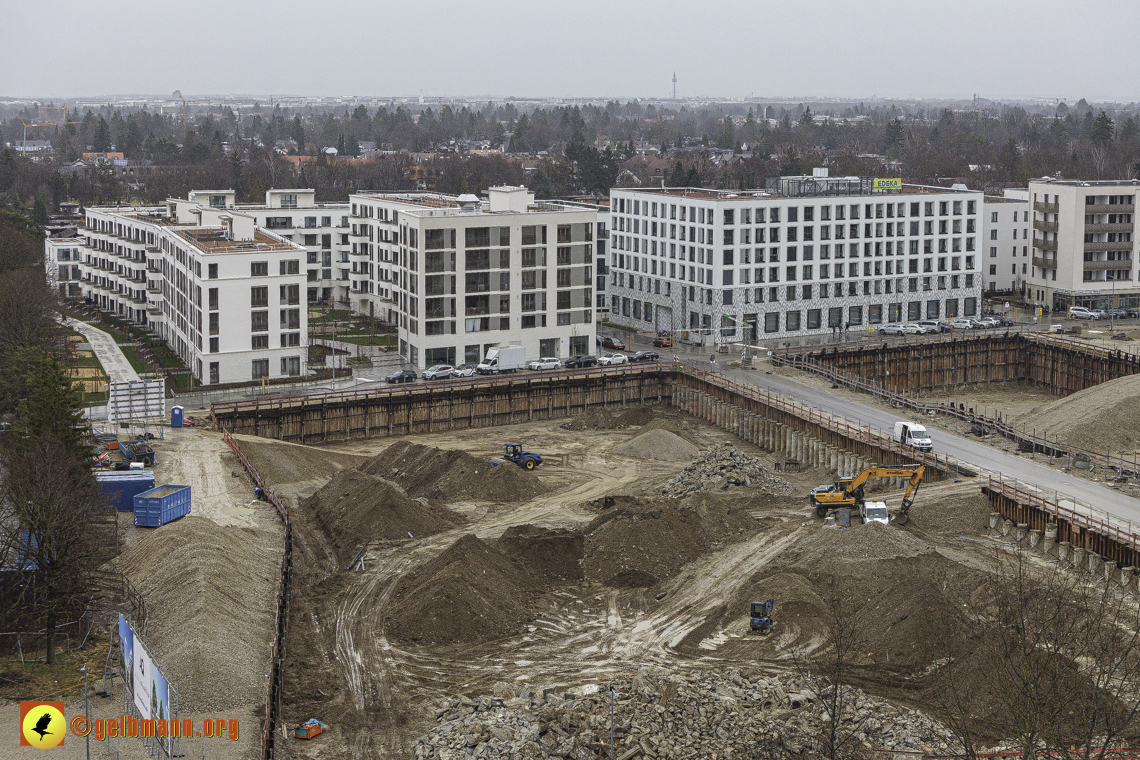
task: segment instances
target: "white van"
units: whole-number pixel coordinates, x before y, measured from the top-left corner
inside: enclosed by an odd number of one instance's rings
[[[908,421],[897,421],[894,427],[894,440],[899,443],[923,451],[930,451],[932,447],[932,442],[928,433],[923,425]]]

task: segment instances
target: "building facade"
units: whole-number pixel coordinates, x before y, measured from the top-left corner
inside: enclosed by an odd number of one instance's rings
[[[1029,182],[1032,220],[1029,297],[1039,303],[1062,310],[1075,305],[1091,308],[1137,308],[1140,304],[1140,286],[1137,282],[1134,221],[1137,181],[1088,181],[1041,180]]]
[[[363,193],[351,195],[351,299],[357,311],[375,315],[397,326],[400,353],[415,367],[478,362],[492,346],[515,344],[525,346],[528,360],[542,356],[563,357],[592,352],[594,344],[594,281],[597,210],[581,204],[539,201],[523,187],[490,188],[486,202],[472,195],[450,196],[432,193]]]
[[[982,223],[985,258],[982,266],[983,288],[984,292],[996,292],[1023,295],[1029,275],[1030,257],[1030,235],[1029,202],[1027,198],[1012,196],[1008,193],[1002,196],[985,196],[983,202]]]
[[[81,298],[122,318],[151,329],[176,352],[200,384],[214,384],[303,375],[307,373],[307,309],[304,303],[306,249],[258,226],[253,217],[222,205],[205,205],[172,199],[166,206],[87,208],[81,238],[45,240],[45,264],[57,268],[56,287],[66,285],[70,297]],[[58,281],[66,260],[67,267],[78,266],[78,280]]]
[[[829,178],[823,169],[814,176],[771,179],[764,191],[720,191],[696,188],[616,189],[611,192],[610,320],[634,329],[673,333],[679,339],[708,344],[818,335],[837,329],[868,329],[885,323],[976,315],[981,307],[981,192],[904,185],[855,177]],[[876,184],[894,185],[894,190],[877,190]]]
[[[216,209],[232,209],[252,217],[257,225],[304,247],[306,251],[303,267],[306,277],[305,300],[309,303],[349,308],[353,306],[351,299],[351,270],[349,232],[349,203],[316,203],[314,189],[287,189],[268,189],[265,204],[236,204],[235,190],[193,190],[186,201],[174,201],[185,206],[203,205]]]

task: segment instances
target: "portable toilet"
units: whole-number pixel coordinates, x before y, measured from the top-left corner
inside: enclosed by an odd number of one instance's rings
[[[173,406],[171,409],[171,428],[179,428],[183,427],[183,416],[184,408],[181,406]]]

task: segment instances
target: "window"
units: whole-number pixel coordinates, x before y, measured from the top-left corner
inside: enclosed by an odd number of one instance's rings
[[[281,370],[281,374],[285,376],[298,376],[300,373],[300,357],[282,357],[280,360]]]
[[[283,276],[299,274],[299,260],[281,260],[279,263],[279,274]]]
[[[214,310],[219,308],[218,288],[208,288],[208,301],[209,309]]]
[[[251,311],[251,332],[268,331],[268,311],[266,310]]]
[[[280,325],[281,329],[300,329],[300,309],[282,309],[280,312]]]
[[[821,326],[822,309],[809,309],[807,313],[807,329],[819,329]],[[823,207],[825,214],[828,207]]]
[[[209,313],[209,319],[208,323],[209,329],[209,334],[215,336],[219,334],[220,330],[220,316],[218,312]]]
[[[269,335],[264,333],[262,334],[256,334],[251,336],[251,347],[253,350],[268,349],[268,343]]]
[[[220,351],[219,338],[217,337],[211,337],[209,340],[209,349],[210,353],[216,353]]]
[[[209,380],[210,384],[218,384],[220,381],[220,362],[211,362],[209,365],[209,370],[210,376]]]
[[[293,284],[289,285],[280,285],[280,303],[290,305],[299,304],[299,284]]]
[[[268,306],[268,287],[251,287],[251,307],[264,307]]]
[[[764,333],[774,333],[779,331],[779,312],[769,312],[764,315]]]
[[[218,279],[218,264],[212,263],[208,265],[208,279]]]
[[[267,217],[265,226],[270,229],[285,229],[292,228],[292,219],[289,217]]]
[[[785,321],[785,327],[786,331],[796,331],[800,330],[801,312],[797,310],[786,312]]]
[[[257,277],[258,276],[268,276],[268,262],[251,262],[251,276]]]
[[[281,194],[280,198],[281,200],[281,208],[297,208],[297,194]],[[267,370],[265,374],[269,374]]]

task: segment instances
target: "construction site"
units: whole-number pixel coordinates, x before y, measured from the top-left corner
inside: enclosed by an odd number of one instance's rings
[[[402,758],[439,757],[609,757],[612,704],[615,757],[751,757],[812,757],[829,720],[814,673],[847,625],[856,624],[865,647],[845,663],[853,748],[950,757],[962,753],[945,713],[946,683],[981,688],[993,666],[983,642],[1000,632],[1001,556],[1024,555],[1031,568],[1065,567],[1081,583],[1108,589],[1123,608],[1137,606],[1136,533],[1084,504],[1042,494],[941,453],[914,451],[862,424],[790,401],[776,392],[687,369],[660,366],[606,373],[550,375],[431,388],[214,405],[214,430],[176,430],[154,445],[161,478],[197,487],[194,515],[137,537],[117,563],[149,600],[186,600],[150,605],[149,640],[179,686],[185,715],[239,714],[253,726],[238,742],[210,745],[210,756]],[[754,370],[859,397],[899,414],[897,404],[775,357]],[[846,511],[820,509],[812,492],[869,472]],[[891,519],[860,521],[862,500],[885,504]],[[294,728],[315,719],[323,730],[308,742],[294,738]],[[944,388],[964,394],[1006,391],[949,381]],[[770,619],[758,635],[754,611],[768,598]],[[1078,397],[1036,389],[1058,408]],[[997,734],[983,746],[1005,747]]]

